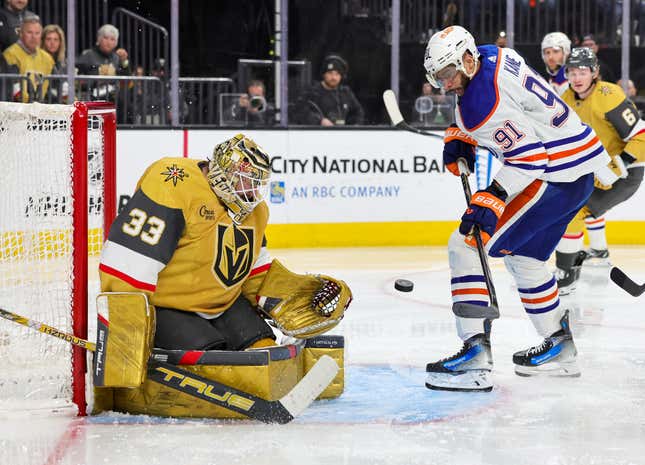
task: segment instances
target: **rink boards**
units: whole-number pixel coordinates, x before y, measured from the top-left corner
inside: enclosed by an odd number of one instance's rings
[[[270,224],[267,234],[271,247],[362,246],[403,245],[444,245],[464,210],[463,192],[459,180],[443,171],[441,139],[388,129],[360,130],[249,130],[245,132],[267,150],[272,158],[272,177],[268,202],[270,209]],[[117,188],[119,207],[126,203],[139,177],[150,163],[161,157],[172,156],[204,159],[210,157],[215,144],[238,133],[240,129],[216,130],[161,130],[118,130],[117,135]],[[638,232],[645,224],[645,209],[634,207],[645,203],[645,194],[642,188],[633,198],[610,213],[607,229],[609,242],[617,244],[644,244],[645,240]],[[484,156],[476,176],[470,176],[473,187],[482,186],[490,176]]]

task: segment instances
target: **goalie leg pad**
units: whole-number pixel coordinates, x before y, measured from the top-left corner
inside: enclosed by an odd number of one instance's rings
[[[93,382],[96,387],[138,387],[143,383],[147,368],[147,362],[150,355],[154,329],[154,308],[148,304],[147,296],[142,293],[114,292],[108,292],[97,295],[98,324],[96,350],[93,367]]]

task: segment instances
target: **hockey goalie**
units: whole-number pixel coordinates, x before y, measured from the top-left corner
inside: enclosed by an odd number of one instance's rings
[[[99,267],[102,292],[142,292],[154,308],[154,320],[139,325],[148,326],[154,351],[170,354],[193,354],[208,351],[245,351],[279,345],[281,337],[310,340],[330,330],[340,322],[353,296],[346,282],[324,275],[299,275],[288,270],[277,260],[272,260],[266,247],[265,231],[270,213],[264,199],[270,176],[270,162],[268,154],[248,137],[239,134],[215,146],[212,159],[163,158],[153,163],[143,174],[130,201],[113,222],[102,253]],[[134,408],[118,406],[118,395],[97,390],[95,411],[109,408],[174,415],[172,408],[150,407],[151,392],[141,392]],[[228,373],[236,373],[228,382],[240,382],[252,390],[254,375],[230,367],[239,363],[230,362]],[[183,413],[189,416],[204,416],[202,412],[192,413],[189,406]],[[132,400],[132,392],[122,395]],[[187,357],[180,357],[183,364]]]

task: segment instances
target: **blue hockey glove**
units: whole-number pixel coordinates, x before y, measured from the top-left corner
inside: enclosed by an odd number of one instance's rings
[[[472,197],[469,205],[462,217],[459,232],[466,236],[466,242],[470,245],[476,245],[472,236],[474,227],[478,226],[481,233],[482,241],[485,245],[495,231],[499,219],[504,212],[506,206],[505,202],[507,195],[503,188],[495,181],[487,189],[476,192]]]

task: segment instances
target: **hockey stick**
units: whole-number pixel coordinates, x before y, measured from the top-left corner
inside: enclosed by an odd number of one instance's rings
[[[445,138],[441,135],[433,133],[416,128],[408,124],[404,119],[401,113],[395,94],[391,89],[388,89],[383,92],[383,100],[388,114],[392,122],[393,126],[399,129],[418,134],[431,137],[438,138],[442,140]]]
[[[614,266],[611,270],[610,275],[611,280],[620,287],[631,295],[635,297],[640,297],[645,291],[645,284],[640,285],[635,282],[626,275],[623,271],[618,268]]]
[[[294,388],[279,400],[269,401],[218,382],[202,377],[173,365],[155,360],[149,361],[147,378],[191,396],[225,408],[263,422],[284,424],[290,422],[311,404],[316,399],[335,377],[339,370],[337,363],[327,355],[323,355]]]
[[[63,340],[72,344],[93,352],[96,350],[96,345],[91,342],[73,335],[64,332],[40,322],[36,321],[8,311],[4,309],[0,308],[0,317],[7,319],[16,323],[33,329],[37,331]]]
[[[493,283],[486,253],[478,226],[474,226],[473,230],[480,262],[491,301],[491,308],[495,310],[489,313],[497,314],[494,318],[499,317],[498,303],[495,289]],[[458,161],[458,166],[461,180],[467,206],[470,205],[472,195],[468,179],[468,173],[469,173],[466,161],[461,157]],[[455,305],[461,305],[464,303],[455,303]]]
[[[292,420],[311,404],[331,382],[339,371],[337,363],[329,356],[323,355],[301,380],[293,387],[291,391],[280,399],[275,401],[269,401],[219,382],[204,378],[170,364],[151,359],[148,363],[148,379],[167,386],[189,395],[267,423],[287,423]],[[0,308],[0,316],[6,319],[48,335],[53,336],[90,351],[96,352],[95,344],[47,325]]]

